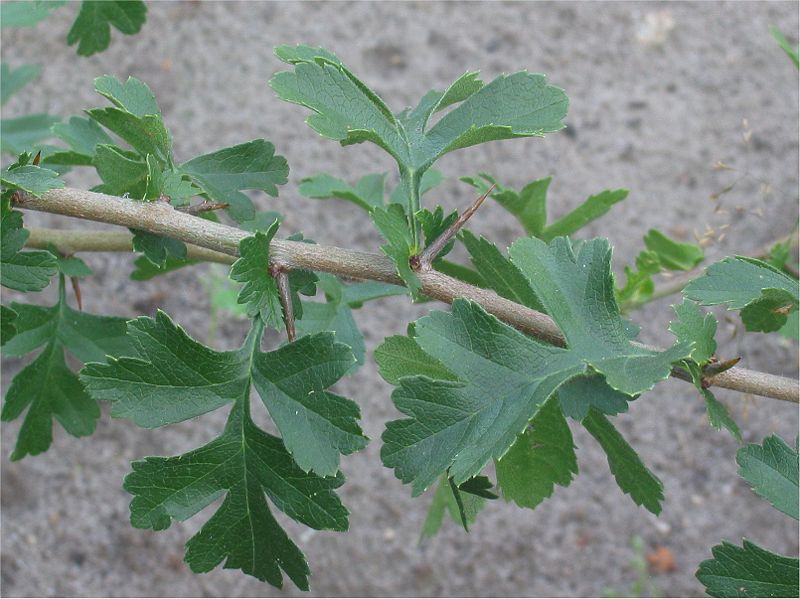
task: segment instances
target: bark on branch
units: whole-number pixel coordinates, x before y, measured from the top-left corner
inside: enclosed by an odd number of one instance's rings
[[[160,202],[147,203],[75,189],[65,188],[50,191],[40,198],[25,194],[18,194],[16,205],[23,208],[130,227],[178,239],[188,244],[230,256],[237,256],[239,241],[251,234],[243,230],[206,220],[174,209],[168,204]],[[357,279],[373,280],[402,285],[403,281],[397,276],[393,263],[385,256],[335,247],[280,240],[272,240],[270,250],[273,265],[287,270],[309,269]],[[478,288],[428,268],[423,268],[416,272],[422,284],[421,292],[426,296],[449,303],[460,296],[473,301],[500,319],[520,330],[550,343],[563,346],[564,339],[556,325],[550,317],[501,297],[492,291]],[[798,381],[789,378],[740,368],[733,368],[714,377],[711,382],[715,386],[787,401],[798,402]],[[672,375],[683,378],[678,371]],[[73,244],[71,250],[81,250]]]

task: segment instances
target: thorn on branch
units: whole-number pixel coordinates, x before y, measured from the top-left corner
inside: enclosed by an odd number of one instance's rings
[[[277,286],[284,315],[284,321],[289,342],[295,341],[296,333],[288,271],[278,266],[270,266],[269,270],[271,275],[275,280]]]
[[[78,277],[70,277],[72,287],[76,300],[79,310],[82,311],[82,298],[80,285]]]
[[[208,201],[205,201],[201,203],[191,206],[178,207],[177,210],[193,215],[197,215],[206,212],[220,210],[229,207],[229,203],[216,203]]]
[[[447,244],[458,232],[474,214],[493,190],[496,184],[492,184],[486,192],[475,200],[470,207],[465,210],[452,225],[445,230],[441,235],[425,248],[419,256],[411,256],[410,263],[412,269],[419,270],[424,267],[429,268],[435,259]]]
[[[719,361],[715,358],[712,357],[711,361],[703,369],[701,385],[704,389],[710,387],[713,383],[712,378],[734,367],[741,359],[741,357],[737,357],[729,360]]]

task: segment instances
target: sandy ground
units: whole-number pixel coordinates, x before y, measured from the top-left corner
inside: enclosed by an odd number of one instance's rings
[[[4,107],[8,117],[41,110],[67,116],[105,103],[93,93],[92,78],[102,74],[140,77],[154,89],[173,134],[178,160],[261,136],[272,140],[293,170],[278,200],[259,195],[257,205],[286,214],[285,231],[302,230],[319,242],[372,250],[381,242],[365,215],[349,205],[333,206],[301,198],[295,187],[300,178],[323,171],[352,180],[371,171],[392,171],[391,160],[368,145],[340,148],[303,125],[307,111],[278,101],[265,83],[283,65],[271,54],[274,44],[305,42],[333,50],[396,109],[415,102],[428,88],[442,88],[466,70],[481,69],[486,81],[501,72],[524,69],[545,73],[571,96],[568,131],[540,140],[512,140],[450,154],[438,166],[452,179],[435,194],[448,210],[465,206],[473,194],[457,177],[486,170],[517,189],[529,180],[552,174],[551,213],[557,218],[591,194],[607,188],[629,187],[631,198],[585,232],[611,238],[618,273],[642,247],[641,236],[654,225],[680,238],[731,223],[727,236],[707,251],[711,260],[730,253],[746,254],[790,230],[797,216],[798,74],[767,32],[770,24],[797,33],[797,3],[344,3],[212,3],[186,1],[151,4],[143,33],[132,38],[115,34],[109,51],[85,60],[62,43],[77,7],[65,7],[34,29],[2,32],[3,62],[44,64],[43,77]],[[336,596],[400,595],[593,596],[610,589],[626,595],[635,579],[630,539],[640,536],[648,552],[664,546],[674,554],[675,571],[652,577],[660,593],[670,596],[702,594],[694,570],[722,538],[739,543],[744,536],[780,552],[797,555],[797,524],[754,496],[736,474],[734,439],[709,427],[702,403],[690,386],[670,380],[635,403],[630,413],[617,419],[619,428],[665,484],[664,512],[657,520],[620,493],[595,442],[575,426],[581,476],[532,513],[498,501],[483,513],[469,535],[450,522],[439,536],[420,547],[418,537],[429,499],[415,499],[378,460],[383,422],[398,417],[389,400],[391,389],[377,376],[371,353],[384,336],[397,333],[429,308],[398,298],[373,303],[357,314],[370,354],[367,365],[338,389],[360,403],[371,446],[342,463],[348,479],[342,495],[352,514],[349,534],[315,533],[288,526],[311,562],[313,594]],[[16,463],[2,462],[2,593],[7,596],[292,596],[302,594],[289,584],[282,592],[230,570],[194,576],[182,562],[183,544],[208,516],[208,511],[161,534],[132,529],[127,520],[129,497],[120,487],[130,461],[146,455],[168,455],[198,446],[218,433],[223,413],[162,430],[142,431],[125,421],[110,421],[106,412],[93,439],[75,440],[58,431],[51,452]],[[209,335],[205,266],[136,285],[129,282],[130,256],[87,256],[97,276],[82,285],[86,310],[132,316],[161,307],[202,341]],[[748,367],[797,377],[797,349],[776,336],[734,335],[736,318],[720,324],[721,353],[741,356]],[[797,406],[720,391],[750,443],[776,432],[792,440],[798,431]],[[473,229],[504,245],[521,233],[515,222],[496,205],[488,205],[473,222]],[[646,342],[668,344],[669,299],[651,304],[634,315]],[[220,324],[216,345],[228,349],[240,343],[245,325],[227,318]],[[76,228],[77,221],[30,214],[27,223]],[[9,455],[19,425],[3,423],[2,454]],[[3,360],[3,391],[23,362]],[[70,174],[67,182],[78,187],[96,183],[89,173]],[[736,180],[736,186],[721,199],[722,214],[708,197]],[[749,144],[743,144],[743,118],[753,132]],[[31,301],[51,302],[52,288]],[[720,160],[738,170],[714,170]]]

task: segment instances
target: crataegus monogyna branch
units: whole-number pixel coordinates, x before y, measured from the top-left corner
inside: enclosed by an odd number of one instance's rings
[[[207,220],[181,212],[162,202],[147,203],[70,188],[49,190],[40,198],[27,194],[15,194],[15,204],[23,208],[130,227],[174,238],[184,242],[233,256],[237,256],[239,241],[251,234],[246,231]],[[288,270],[301,269],[315,270],[352,278],[373,280],[402,285],[393,263],[383,255],[333,247],[281,240],[272,240],[270,252],[274,265]],[[475,287],[429,268],[422,268],[416,272],[422,284],[421,294],[449,303],[460,297],[476,302],[491,314],[520,330],[550,343],[563,346],[565,342],[557,326],[548,316],[501,297],[492,291]],[[711,385],[798,403],[798,380],[740,368],[732,368],[709,379]],[[682,371],[673,371],[673,376],[686,380]]]

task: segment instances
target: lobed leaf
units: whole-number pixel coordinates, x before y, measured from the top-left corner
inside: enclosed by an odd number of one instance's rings
[[[67,35],[67,45],[78,44],[77,53],[82,56],[90,56],[104,50],[109,46],[111,34],[110,27],[112,25],[123,34],[129,35],[138,33],[145,21],[147,8],[142,0],[83,0],[78,16]]]
[[[679,341],[694,344],[690,357],[695,362],[702,365],[708,362],[716,352],[716,342],[714,338],[717,326],[717,321],[713,314],[708,313],[704,314],[696,304],[688,300],[684,300],[681,304],[673,305],[672,307],[678,318],[670,322],[669,329]]]
[[[258,429],[250,418],[245,401],[241,398],[233,408],[223,433],[209,444],[185,454],[171,458],[150,457],[132,464],[133,470],[124,480],[124,489],[134,496],[130,506],[132,525],[161,531],[169,526],[171,519],[186,520],[223,494],[226,498],[213,516],[186,545],[186,561],[194,572],[207,572],[223,562],[225,568],[238,568],[247,574],[278,587],[282,586],[282,570],[301,589],[308,590],[309,568],[302,553],[274,518],[265,498],[265,493],[275,506],[294,519],[316,529],[347,530],[348,524],[347,511],[333,491],[344,482],[343,476],[324,478],[300,470],[280,440]]]
[[[798,453],[796,448],[792,448],[776,435],[770,435],[764,439],[762,445],[750,444],[738,450],[736,460],[740,467],[737,473],[751,485],[754,492],[768,501],[778,510],[798,520]]]
[[[414,339],[423,351],[458,377],[457,381],[433,380],[425,376],[401,376],[392,397],[395,406],[410,418],[388,423],[383,435],[382,460],[404,482],[412,482],[412,495],[419,495],[446,470],[458,485],[479,473],[489,459],[502,457],[542,404],[560,384],[583,371],[584,367],[577,355],[562,349],[542,344],[505,325],[473,303],[458,298],[453,304],[451,313],[433,312],[416,322],[413,332]]]
[[[4,343],[2,351],[6,356],[22,356],[44,345],[40,354],[14,377],[8,390],[0,417],[4,421],[14,420],[26,412],[11,459],[18,460],[28,455],[37,455],[47,450],[52,442],[52,422],[55,418],[67,432],[78,437],[92,434],[100,414],[96,401],[89,396],[75,373],[68,368],[65,361],[65,350],[83,362],[102,359],[110,352],[128,353],[132,351],[125,337],[125,318],[98,316],[73,310],[66,304],[62,277],[58,304],[48,308],[24,304],[12,303],[11,308],[17,315],[13,322],[17,333]]]
[[[661,512],[661,504],[663,500],[663,486],[660,480],[643,464],[638,456],[607,418],[593,407],[587,416],[582,422],[587,431],[597,440],[607,455],[610,468],[620,488],[624,493],[629,494],[635,503],[644,507],[649,511],[657,515]]]
[[[495,245],[483,237],[477,238],[468,230],[462,229],[460,237],[470,255],[471,260],[482,280],[500,296],[538,311],[545,311],[522,272],[507,258],[500,251]]]
[[[726,304],[731,310],[742,310],[742,316],[746,329],[767,332],[778,330],[785,324],[789,315],[797,310],[800,303],[800,290],[796,281],[779,270],[760,260],[744,257],[730,257],[708,267],[703,275],[688,284],[683,291],[685,296],[696,301],[702,305],[711,305]]]
[[[384,194],[386,173],[377,173],[364,176],[353,186],[340,179],[326,174],[322,174],[302,179],[298,188],[299,193],[307,197],[317,199],[327,199],[336,198],[351,202],[363,209],[368,211],[377,206],[384,206]]]
[[[57,272],[57,260],[51,253],[44,251],[21,251],[29,236],[29,232],[23,228],[23,214],[17,211],[3,209],[0,231],[0,284],[4,287],[25,292],[40,291],[49,285],[50,280]]]
[[[513,501],[521,507],[534,508],[545,499],[552,495],[555,483],[565,487],[571,483],[573,475],[578,473],[578,469],[573,440],[569,427],[559,407],[559,400],[557,394],[548,399],[530,422],[530,427],[520,434],[507,452],[496,463],[496,468],[498,484],[506,501]]]
[[[652,388],[655,383],[668,377],[672,363],[687,357],[691,351],[691,344],[680,342],[664,352],[654,352],[632,345],[627,325],[620,316],[613,292],[613,281],[610,269],[611,249],[606,239],[594,239],[581,244],[576,253],[567,238],[557,238],[549,244],[535,238],[524,238],[516,241],[510,248],[511,260],[527,278],[532,289],[547,311],[560,327],[566,339],[568,347],[582,356],[586,363],[605,376],[606,382],[613,388],[629,395],[634,395]]]
[[[203,189],[211,199],[217,202],[229,204],[227,210],[231,217],[239,222],[251,220],[256,216],[252,201],[241,191],[251,189],[261,190],[272,196],[278,196],[278,186],[287,183],[289,167],[284,156],[276,155],[274,145],[262,138],[252,141],[212,152],[189,160],[178,167],[178,172],[189,176],[193,182]]]
[[[240,258],[231,267],[230,276],[233,280],[244,284],[238,298],[238,302],[247,306],[249,316],[259,315],[266,325],[278,329],[283,328],[283,313],[277,286],[269,268],[269,245],[277,230],[279,225],[276,219],[266,232],[257,231],[254,236],[243,239],[239,245]]]
[[[706,592],[713,597],[734,597],[738,598],[757,597],[796,597],[798,591],[799,567],[798,559],[783,556],[769,552],[744,538],[742,547],[725,542],[712,548],[713,559],[707,560],[701,563],[696,573],[696,577],[705,587]]]

